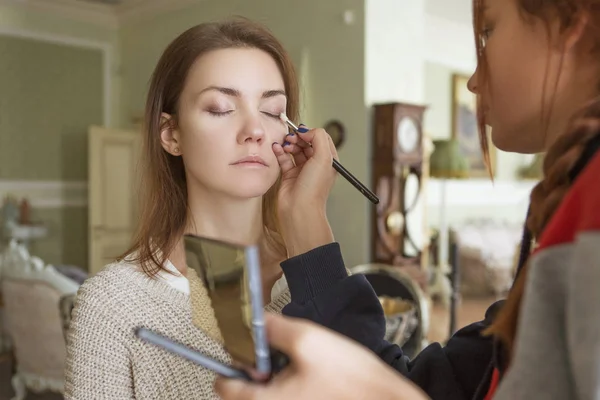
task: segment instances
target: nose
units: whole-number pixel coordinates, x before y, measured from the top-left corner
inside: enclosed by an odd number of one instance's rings
[[[477,67],[475,71],[468,81],[467,86],[468,90],[474,94],[478,94],[478,85],[479,67]]]
[[[240,144],[250,142],[262,143],[265,139],[265,130],[260,117],[252,115],[248,115],[244,120],[241,128],[238,135],[238,141]]]

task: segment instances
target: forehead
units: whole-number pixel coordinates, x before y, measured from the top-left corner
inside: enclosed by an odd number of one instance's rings
[[[211,51],[199,57],[192,66],[188,74],[184,91],[200,91],[209,86],[217,86],[235,89],[246,95],[261,94],[266,90],[284,89],[284,82],[280,71],[274,59],[267,53],[259,49],[237,48],[230,48]]]
[[[519,0],[473,0],[478,1],[480,5],[480,9],[482,13],[491,12],[495,13],[499,11],[508,10],[518,10],[520,7]]]

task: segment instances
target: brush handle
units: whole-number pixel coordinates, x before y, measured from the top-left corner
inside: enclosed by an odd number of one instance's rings
[[[370,190],[355,177],[344,167],[336,160],[334,158],[333,163],[333,168],[339,173],[360,192],[370,201],[374,204],[379,204],[379,198]]]
[[[374,204],[379,204],[379,198],[361,182],[336,160],[334,158],[333,163],[333,168],[357,189],[361,193],[370,201]],[[299,127],[297,126],[285,116],[281,116],[283,122],[284,122],[293,130],[297,133],[302,141],[299,132]],[[313,144],[305,142],[310,146]]]

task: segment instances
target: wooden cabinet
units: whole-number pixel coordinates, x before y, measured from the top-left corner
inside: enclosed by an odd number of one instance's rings
[[[387,103],[373,105],[373,127],[371,160],[372,184],[381,202],[372,210],[371,227],[371,246],[372,262],[389,264],[404,267],[424,285],[426,277],[422,263],[428,241],[425,220],[424,178],[428,175],[424,169],[427,165],[425,161],[428,156],[422,127],[424,114],[426,110],[426,106],[402,103]],[[417,222],[412,217],[419,207],[423,218],[419,217]]]

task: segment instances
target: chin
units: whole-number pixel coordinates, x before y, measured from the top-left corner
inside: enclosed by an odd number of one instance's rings
[[[528,133],[518,129],[510,130],[498,128],[492,128],[491,140],[492,144],[498,149],[505,152],[525,154],[535,154],[543,151],[543,143],[538,143],[532,130]]]
[[[242,182],[237,182],[236,186],[230,187],[227,191],[234,197],[239,198],[246,199],[260,197],[264,196],[273,185],[268,183],[262,182],[252,182],[251,180],[247,180]]]

